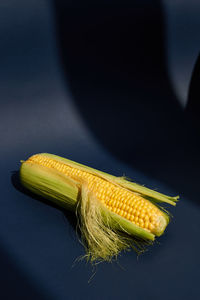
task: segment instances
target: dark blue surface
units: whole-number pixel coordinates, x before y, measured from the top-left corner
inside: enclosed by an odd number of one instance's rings
[[[133,299],[137,300],[150,299],[197,299],[199,295],[200,235],[199,161],[199,121],[193,117],[199,108],[197,99],[198,90],[199,63],[197,61],[193,77],[190,71],[194,65],[187,69],[189,59],[185,53],[185,72],[191,80],[188,106],[185,110],[173,88],[168,70],[168,46],[166,36],[168,25],[167,12],[159,1],[132,1],[131,5],[125,2],[101,1],[101,3],[85,1],[32,1],[0,1],[0,36],[1,40],[0,59],[0,80],[1,98],[0,102],[1,172],[0,247],[1,280],[0,299]],[[122,253],[117,263],[98,265],[96,274],[88,284],[93,272],[92,267],[84,262],[75,262],[76,258],[85,253],[75,233],[73,216],[21,191],[14,173],[20,166],[20,160],[39,152],[48,152],[63,156],[119,176],[125,174],[136,181],[171,195],[180,194],[181,200],[176,208],[169,208],[174,217],[165,234],[150,250],[138,258],[134,252]],[[192,14],[187,15],[187,10],[181,12],[192,19]],[[198,47],[194,39],[191,49]],[[191,3],[197,12],[198,5]],[[184,46],[184,36],[181,41]]]

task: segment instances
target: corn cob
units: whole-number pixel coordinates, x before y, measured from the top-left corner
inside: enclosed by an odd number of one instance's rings
[[[169,215],[156,205],[155,202],[160,203],[165,202],[175,206],[178,197],[170,197],[129,181],[122,177],[116,177],[58,156],[46,153],[42,153],[31,156],[28,160],[22,162],[20,170],[20,178],[23,185],[31,191],[57,203],[58,205],[71,210],[76,211],[80,220],[80,227],[84,243],[86,248],[86,257],[92,261],[100,259],[105,260],[110,260],[114,256],[116,257],[120,251],[134,245],[140,246],[149,241],[153,241],[155,237],[162,235],[169,221]]]

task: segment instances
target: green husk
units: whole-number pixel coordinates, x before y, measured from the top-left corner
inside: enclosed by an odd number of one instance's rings
[[[138,252],[144,249],[145,245],[154,241],[155,235],[107,209],[95,196],[88,188],[86,184],[81,184],[73,180],[64,174],[52,169],[31,162],[23,161],[20,170],[20,176],[21,182],[26,188],[39,195],[54,202],[58,205],[76,212],[79,221],[79,225],[86,251],[86,259],[93,261],[104,260],[111,261],[113,257],[117,257],[121,250],[129,249],[131,246]],[[102,178],[117,185],[160,203],[165,202],[175,206],[178,197],[170,197],[129,181],[122,177],[116,177],[72,161],[52,154],[44,153],[39,154],[70,166],[82,170]],[[164,214],[166,227],[169,221],[168,213]],[[158,236],[163,233],[165,228],[163,230]]]
[[[70,210],[75,211],[78,197],[79,193],[79,189],[76,182],[64,175],[53,169],[51,170],[45,167],[41,166],[31,163],[23,162],[20,168],[20,179],[23,186],[28,189],[32,192],[47,199],[52,201],[56,204],[66,209]]]

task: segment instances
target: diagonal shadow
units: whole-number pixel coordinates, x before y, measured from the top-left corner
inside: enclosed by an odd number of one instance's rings
[[[199,53],[193,72],[190,83],[189,90],[188,101],[186,109],[190,117],[194,123],[194,127],[195,125],[198,129],[199,131],[200,124],[199,120],[200,104],[200,55]]]
[[[57,33],[62,65],[73,96],[74,101],[86,124],[92,133],[110,152],[121,160],[149,175],[170,185],[176,192],[188,197],[192,200],[199,202],[197,190],[198,186],[198,171],[200,164],[198,157],[200,145],[197,134],[189,116],[182,110],[173,92],[167,70],[165,30],[165,22],[163,8],[160,0],[152,1],[121,1],[95,1],[91,2],[87,0],[83,2],[77,0],[70,3],[62,0],[55,0],[54,4]]]

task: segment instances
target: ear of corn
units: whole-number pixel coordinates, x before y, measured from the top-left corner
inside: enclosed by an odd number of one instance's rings
[[[34,155],[26,161],[22,163],[20,170],[20,176],[22,184],[31,191],[50,200],[63,207],[78,212],[78,216],[80,220],[80,227],[88,258],[94,261],[99,259],[110,260],[113,256],[117,256],[120,251],[129,247],[136,239],[140,239],[139,246],[148,241],[152,241],[163,233],[169,221],[169,216],[164,212],[152,203],[148,199],[161,203],[164,202],[175,205],[178,197],[170,197],[126,180],[125,178],[116,177],[58,156],[45,153]]]

